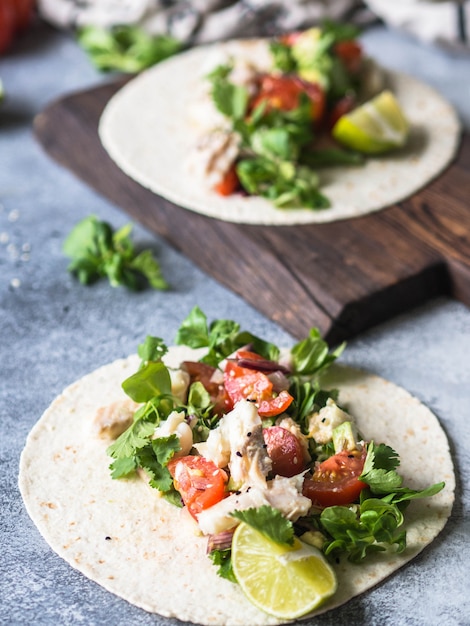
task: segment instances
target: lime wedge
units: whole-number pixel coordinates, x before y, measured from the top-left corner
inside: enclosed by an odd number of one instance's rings
[[[406,142],[409,130],[409,125],[395,96],[390,91],[385,90],[376,97],[339,118],[332,130],[333,137],[341,144],[357,151],[370,154],[379,154],[403,146]]]
[[[3,84],[1,78],[0,81],[0,103],[3,100],[4,96],[4,89]]]
[[[288,620],[295,619],[308,613],[316,608],[336,591],[337,584],[334,572],[319,550],[296,539],[293,546],[281,545],[272,541],[242,521],[235,531],[232,544],[232,565],[237,580],[248,599],[256,606],[265,612],[278,618]]]

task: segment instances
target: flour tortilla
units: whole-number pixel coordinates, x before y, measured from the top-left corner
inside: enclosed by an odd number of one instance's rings
[[[189,111],[208,69],[210,59],[243,58],[250,59],[265,67],[270,65],[266,58],[266,42],[261,40],[244,40],[213,44],[192,49],[153,67],[129,82],[108,103],[100,119],[99,134],[104,148],[122,171],[146,188],[182,207],[221,220],[249,224],[285,225],[328,222],[361,216],[376,211],[411,196],[445,169],[455,155],[459,143],[460,127],[458,117],[450,104],[432,88],[410,76],[383,69],[386,85],[395,93],[411,125],[411,136],[405,148],[378,158],[371,158],[364,166],[319,169],[322,192],[329,198],[332,205],[329,209],[314,211],[306,209],[278,209],[263,198],[238,195],[223,197],[210,190],[195,172],[188,171],[187,158],[195,143],[197,133]]]
[[[29,514],[52,549],[73,567],[114,594],[147,611],[204,625],[260,626],[282,623],[257,609],[247,600],[238,586],[220,578],[205,552],[207,539],[196,535],[194,523],[184,511],[168,503],[141,479],[112,480],[108,469],[110,461],[106,454],[107,443],[93,436],[91,424],[98,408],[125,398],[120,382],[136,371],[140,360],[136,355],[100,368],[68,387],[48,408],[29,435],[20,462],[19,487]],[[440,481],[446,481],[445,489],[432,498],[413,501],[407,511],[408,547],[403,554],[376,555],[359,567],[344,561],[335,566],[338,578],[338,592],[312,616],[340,605],[377,584],[415,556],[438,535],[451,513],[455,483],[453,466],[446,436],[435,416],[406,391],[385,380],[358,370],[334,365],[327,383],[340,389],[339,401],[356,417],[360,431],[368,438],[391,445],[401,456],[400,471],[409,487],[421,489]],[[192,355],[189,349],[171,348],[168,363],[175,366]]]

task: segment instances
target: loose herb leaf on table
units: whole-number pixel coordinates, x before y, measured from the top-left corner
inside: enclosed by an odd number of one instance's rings
[[[149,249],[137,253],[130,237],[132,226],[127,225],[116,231],[106,222],[98,220],[95,216],[90,215],[75,226],[66,239],[63,246],[63,251],[71,260],[68,270],[77,277],[82,284],[88,285],[105,276],[113,287],[121,285],[133,290],[138,290],[150,286],[155,289],[163,290],[168,288],[168,284],[162,275],[160,266]]]

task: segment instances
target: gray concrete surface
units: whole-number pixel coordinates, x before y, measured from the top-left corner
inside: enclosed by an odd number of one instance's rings
[[[17,487],[18,460],[28,432],[55,396],[68,384],[98,366],[131,353],[147,333],[163,336],[170,342],[181,320],[196,303],[212,318],[228,317],[282,345],[292,339],[281,329],[203,273],[164,242],[136,225],[134,240],[154,250],[173,289],[165,293],[147,291],[136,295],[101,282],[90,288],[81,287],[66,271],[67,261],[60,250],[65,237],[78,220],[92,213],[118,226],[128,223],[128,217],[48,158],[34,140],[31,130],[32,119],[51,99],[108,79],[96,72],[72,38],[40,24],[0,61],[0,74],[9,97],[0,111],[0,617],[2,625],[168,625],[180,622],[151,615],[120,600],[69,567],[46,544],[27,515]],[[348,623],[389,626],[469,625],[468,562],[470,555],[469,489],[470,473],[470,311],[460,303],[442,297],[351,340],[343,360],[370,370],[407,388],[436,413],[449,437],[457,475],[457,496],[452,516],[440,537],[410,564],[365,595],[311,622],[323,626]],[[468,130],[470,126],[470,57],[438,50],[377,26],[363,37],[368,50],[386,65],[409,72],[433,84],[455,104]]]

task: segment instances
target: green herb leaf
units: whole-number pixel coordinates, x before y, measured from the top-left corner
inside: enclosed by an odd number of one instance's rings
[[[198,306],[195,306],[181,324],[177,332],[175,342],[179,345],[186,345],[195,349],[207,346],[209,345],[209,336],[206,316]]]
[[[142,360],[142,365],[150,361],[159,362],[168,351],[167,347],[163,340],[160,338],[148,335],[143,343],[139,345],[137,350],[138,354]]]
[[[77,277],[82,284],[88,285],[105,276],[113,287],[123,285],[133,290],[137,290],[149,285],[156,289],[166,289],[168,285],[162,276],[158,263],[153,257],[149,250],[136,254],[133,244],[129,236],[132,229],[130,224],[114,232],[111,226],[106,222],[98,220],[95,216],[91,215],[77,224],[64,241],[63,248],[64,254],[72,259],[67,269]]]
[[[88,54],[94,65],[101,71],[120,71],[126,73],[135,73],[162,61],[182,50],[182,44],[172,36],[160,35],[153,36],[146,33],[142,28],[131,25],[121,25],[108,28],[104,28],[97,26],[85,26],[78,30],[77,35],[78,42]]]
[[[224,359],[238,349],[247,345],[251,345],[253,350],[267,359],[276,360],[279,354],[279,350],[275,345],[260,338],[247,331],[240,331],[240,325],[232,320],[214,320],[209,326],[206,315],[196,305],[182,323],[177,333],[175,342],[179,345],[187,345],[193,348],[207,347],[209,352],[200,360],[215,367]]]
[[[292,55],[291,46],[283,43],[277,40],[273,40],[270,44],[270,50],[273,60],[273,64],[274,68],[280,70],[284,74],[293,73],[296,69],[296,63]]]
[[[294,541],[294,529],[292,523],[283,516],[279,510],[267,505],[264,505],[258,508],[252,508],[241,511],[235,511],[230,515],[246,523],[276,543],[293,545]]]
[[[177,436],[174,434],[167,437],[163,437],[155,439],[139,450],[137,454],[137,458],[139,466],[144,469],[150,478],[149,483],[151,487],[155,488],[164,493],[170,491],[173,487],[173,480],[166,466],[168,462],[181,447]]]
[[[142,419],[138,419],[125,431],[108,447],[107,454],[116,460],[110,466],[112,478],[120,478],[133,472],[138,466],[136,455],[137,451],[147,445],[149,436],[154,433],[155,425],[153,422]]]
[[[293,362],[294,373],[304,375],[310,375],[317,374],[330,366],[341,354],[345,347],[344,343],[330,353],[328,344],[323,340],[319,331],[317,328],[312,328],[307,338],[294,345],[291,351]]]
[[[231,548],[221,550],[212,550],[208,555],[212,561],[215,566],[217,566],[217,572],[219,576],[228,580],[231,582],[236,583],[238,582],[233,571],[231,561]]]
[[[148,401],[155,397],[169,395],[171,394],[171,380],[167,367],[161,362],[149,361],[135,373],[122,382],[122,389],[135,401],[140,403]]]

